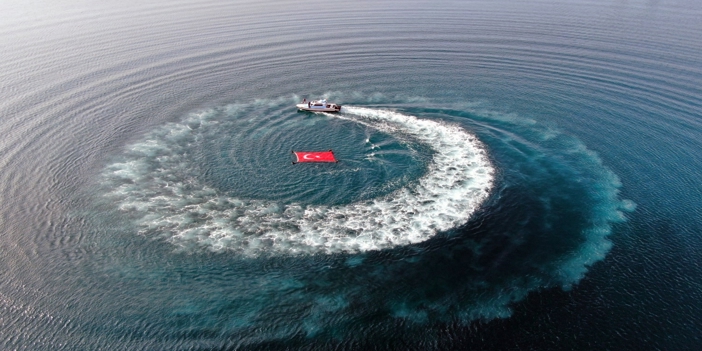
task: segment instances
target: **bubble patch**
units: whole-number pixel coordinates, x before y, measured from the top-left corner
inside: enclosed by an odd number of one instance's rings
[[[171,123],[148,134],[144,140],[128,147],[125,159],[107,166],[103,175],[109,190],[107,197],[116,203],[119,209],[133,217],[142,234],[164,238],[183,250],[233,251],[244,255],[255,256],[263,254],[302,254],[369,251],[422,242],[441,232],[465,223],[488,196],[492,187],[494,170],[480,141],[473,135],[459,126],[439,121],[423,119],[393,111],[345,106],[338,118],[356,122],[386,133],[411,138],[431,149],[433,155],[425,173],[418,179],[384,196],[345,205],[314,205],[239,198],[226,195],[202,182],[199,168],[193,165],[193,147],[199,143],[197,129],[216,127],[218,121],[207,111],[191,115],[179,123]],[[228,111],[239,111],[242,106],[227,106]]]

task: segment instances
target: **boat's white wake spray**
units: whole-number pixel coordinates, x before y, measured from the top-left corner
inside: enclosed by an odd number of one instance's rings
[[[187,171],[189,162],[182,149],[189,143],[173,142],[177,138],[189,138],[191,119],[200,119],[201,124],[216,123],[207,119],[204,113],[191,116],[189,121],[170,125],[164,130],[151,134],[146,141],[131,146],[130,154],[144,155],[108,166],[105,175],[113,190],[107,195],[117,201],[120,209],[137,216],[137,223],[145,233],[163,236],[175,245],[186,250],[204,248],[216,251],[228,250],[247,255],[352,252],[375,250],[421,242],[442,231],[465,223],[487,197],[492,185],[494,171],[480,142],[463,128],[438,121],[422,119],[391,111],[345,106],[339,118],[352,120],[391,134],[407,135],[435,151],[426,173],[408,186],[376,199],[336,206],[320,206],[278,203],[266,200],[244,200],[225,196],[199,182],[194,170]]]

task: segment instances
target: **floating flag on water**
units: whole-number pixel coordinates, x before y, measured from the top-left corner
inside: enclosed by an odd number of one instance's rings
[[[294,163],[303,162],[337,162],[337,161],[332,150],[316,152],[297,152],[293,151],[297,159]]]

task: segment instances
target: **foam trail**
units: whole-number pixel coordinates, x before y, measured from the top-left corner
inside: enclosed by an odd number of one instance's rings
[[[317,206],[297,204],[284,204],[261,200],[245,200],[219,195],[217,191],[199,183],[195,169],[188,175],[181,174],[189,168],[182,144],[172,140],[187,137],[186,127],[196,119],[203,125],[208,123],[205,113],[191,115],[188,120],[152,134],[148,140],[132,146],[132,151],[142,156],[108,166],[106,175],[112,185],[119,181],[122,185],[114,187],[109,196],[117,200],[121,209],[136,214],[143,231],[164,236],[174,244],[188,250],[203,247],[215,251],[230,250],[247,255],[352,252],[376,250],[425,241],[437,233],[464,224],[487,197],[492,186],[494,171],[479,140],[461,127],[437,121],[422,119],[391,111],[345,106],[339,118],[352,120],[388,133],[412,138],[430,147],[435,153],[425,175],[406,187],[372,200],[337,206]]]

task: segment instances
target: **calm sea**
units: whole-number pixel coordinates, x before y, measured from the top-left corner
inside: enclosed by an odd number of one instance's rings
[[[702,28],[702,4],[697,1],[265,1],[40,1],[4,1],[0,9],[0,348],[10,350],[290,350],[294,349],[501,350],[687,350],[702,347]],[[338,115],[298,112],[293,105],[304,99],[324,98],[344,106]],[[331,150],[341,162],[330,164],[292,164],[292,151]]]

